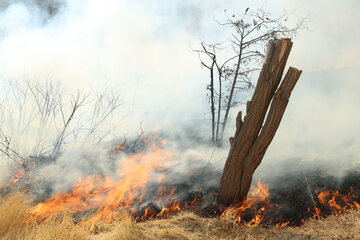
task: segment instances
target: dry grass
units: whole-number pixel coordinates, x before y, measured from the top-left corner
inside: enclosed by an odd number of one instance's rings
[[[5,240],[55,240],[75,240],[88,239],[87,235],[88,235],[84,228],[75,225],[70,217],[66,215],[60,217],[56,219],[53,219],[43,224],[25,224],[25,221],[28,215],[28,206],[25,195],[21,193],[15,193],[4,198],[3,196],[0,200],[0,239]]]
[[[88,231],[83,227],[74,224],[72,220],[69,216],[65,215],[42,224],[25,224],[24,222],[28,215],[28,204],[26,203],[24,194],[16,193],[4,198],[0,198],[0,239],[5,240],[51,240],[55,239],[78,240],[84,239],[89,240],[140,240],[145,239],[149,240],[162,239],[176,240],[177,239],[205,239],[209,240],[234,239],[324,239],[360,239],[360,211],[351,211],[339,216],[331,216],[321,221],[313,220],[307,221],[302,227],[287,227],[283,228],[269,227],[251,227],[239,226],[233,223],[231,216],[220,218],[203,218],[191,213],[183,213],[170,219],[157,220],[140,223],[134,223],[130,217],[126,217],[120,222],[104,226],[105,231],[97,235]]]
[[[5,198],[0,198],[0,239],[4,239],[4,236],[15,234],[17,232],[22,230],[25,226],[24,219],[26,219],[28,206],[27,205],[24,194],[19,193],[9,195]]]
[[[325,240],[334,239],[360,239],[360,211],[349,211],[348,213],[338,216],[331,216],[322,220],[313,220],[307,221],[302,227],[286,227],[282,228],[270,227],[249,227],[236,225],[231,217],[223,218],[219,219],[215,218],[210,219],[206,218],[202,218],[192,213],[183,213],[178,216],[168,219],[158,220],[135,224],[130,221],[123,222],[113,226],[109,232],[93,236],[92,239],[103,240],[118,240],[116,239],[140,240],[144,239],[151,240],[159,239],[170,240],[193,240],[202,239],[206,240],[239,239],[259,240],[280,239],[292,239],[296,240],[311,239],[321,239]]]
[[[218,219],[214,218],[210,219],[202,218],[190,213],[186,213],[168,220],[161,220],[142,223],[138,225],[143,228],[143,230],[148,239],[209,239],[207,240],[233,239],[292,239],[360,239],[360,211],[349,211],[348,213],[338,216],[331,216],[322,220],[313,220],[307,221],[302,227],[287,227],[283,228],[269,227],[254,227],[238,226],[234,224],[231,218],[226,218]]]

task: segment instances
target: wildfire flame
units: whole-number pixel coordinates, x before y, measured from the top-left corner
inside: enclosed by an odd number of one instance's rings
[[[349,209],[360,209],[360,205],[356,200],[355,202],[356,195],[354,195],[354,191],[352,187],[350,187],[350,190],[348,194],[341,194],[338,190],[334,191],[328,190],[325,186],[320,192],[315,190],[315,194],[317,195],[319,202],[323,207],[326,210],[331,211],[331,213],[338,214],[346,212]],[[325,215],[322,210],[318,207],[315,208],[315,214],[312,216],[319,218]]]
[[[24,169],[15,168],[17,169],[15,169],[16,173],[12,176],[11,177],[11,178],[9,182],[10,182],[10,184],[16,183],[20,181],[24,178],[25,174],[25,173]]]
[[[262,221],[265,215],[271,204],[270,205],[269,193],[269,189],[259,181],[258,181],[257,185],[252,188],[250,195],[245,201],[235,205],[235,206],[227,208],[222,214],[222,216],[229,214],[235,215],[235,223],[239,223],[243,222],[242,216],[243,217],[246,210],[252,210],[256,212],[255,217],[245,224],[251,226],[255,226],[259,225]],[[259,209],[258,205],[260,202],[262,205]]]
[[[95,222],[103,222],[108,223],[115,219],[115,213],[119,212],[123,207],[132,212],[133,207],[141,205],[144,200],[143,198],[146,192],[146,185],[151,179],[153,173],[167,166],[168,162],[172,157],[172,154],[163,150],[163,149],[152,144],[148,153],[139,153],[135,155],[125,157],[122,161],[117,172],[118,176],[108,176],[102,177],[95,175],[88,176],[84,179],[79,178],[73,186],[71,191],[59,193],[42,203],[38,204],[31,209],[32,216],[26,222],[39,221],[45,221],[51,217],[57,215],[62,212],[76,213],[77,212],[96,209],[96,211],[89,220],[83,222],[89,224],[93,230]],[[157,178],[161,181],[162,177]],[[123,149],[118,146],[117,149]]]
[[[191,201],[184,201],[176,198],[177,190],[162,183],[169,177],[164,172],[171,165],[175,155],[163,149],[162,145],[170,143],[155,136],[155,137],[143,141],[147,146],[147,151],[124,157],[119,153],[127,148],[120,145],[113,148],[115,156],[121,160],[115,176],[107,176],[91,175],[84,178],[79,178],[73,185],[69,192],[60,192],[43,202],[38,204],[31,208],[31,215],[26,222],[45,222],[52,218],[65,212],[73,214],[80,213],[82,219],[77,219],[78,224],[86,225],[91,230],[99,230],[99,223],[108,223],[121,220],[124,215],[131,215],[135,221],[142,221],[160,218],[168,218],[182,211],[192,211],[201,215],[203,210],[201,206],[204,200],[201,190]],[[235,223],[256,226],[263,222],[268,215],[280,208],[272,205],[270,199],[269,188],[259,181],[256,185],[251,187],[247,200],[229,207],[216,206],[206,210],[211,212],[209,216],[233,216]],[[340,214],[351,208],[360,209],[360,205],[355,199],[353,187],[348,194],[342,194],[338,191],[332,191],[325,187],[319,191],[315,191],[317,205],[308,208],[309,216],[319,219],[331,213]],[[281,216],[272,221],[278,227],[284,227],[292,223],[288,218]],[[19,168],[10,180],[13,184],[24,179],[25,172]],[[148,187],[151,182],[156,182],[156,189]],[[298,216],[302,223],[304,216]],[[161,143],[159,147],[155,142]]]
[[[108,176],[102,177],[95,175],[88,176],[85,179],[79,178],[72,188],[70,192],[62,192],[45,201],[34,206],[31,210],[31,217],[27,219],[27,222],[39,221],[37,222],[47,221],[51,218],[64,212],[73,213],[88,211],[92,211],[91,218],[79,222],[82,224],[89,226],[90,230],[94,230],[99,222],[109,223],[119,218],[118,213],[124,210],[128,213],[135,215],[139,208],[145,204],[144,196],[147,194],[147,185],[150,180],[154,179],[154,175],[169,166],[173,154],[164,150],[160,147],[150,141],[144,141],[150,146],[148,151],[125,157],[122,161],[117,172],[117,176]],[[135,220],[140,221],[158,218],[168,218],[175,214],[185,210],[191,210],[198,213],[200,201],[197,196],[191,201],[181,201],[172,199],[176,192],[176,188],[170,189],[160,184],[165,179],[165,174],[158,174],[156,178],[159,187],[157,199],[153,201],[163,207],[158,211],[151,205],[147,206],[142,215],[135,216]],[[243,213],[248,209],[256,209],[256,204],[263,201],[269,202],[269,191],[264,185],[259,182],[253,189],[250,196],[246,202],[225,209],[222,214],[233,214],[236,218],[236,222],[241,223]],[[266,205],[261,208],[256,210],[258,214],[246,224],[253,226],[258,225],[262,220],[266,211]],[[124,146],[117,146],[113,149],[120,150],[125,150]],[[160,144],[167,144],[167,142],[162,140]],[[201,189],[198,194],[201,195]]]
[[[35,167],[35,162],[33,161],[25,162],[25,160],[21,160],[21,161],[16,162],[16,164],[12,169],[11,171],[13,174],[10,178],[9,182],[8,180],[8,185],[15,184],[18,182],[23,181],[26,175],[26,173]]]

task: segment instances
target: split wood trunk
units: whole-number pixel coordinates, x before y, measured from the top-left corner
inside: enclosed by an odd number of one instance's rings
[[[278,40],[271,40],[268,45],[265,61],[262,67],[254,93],[251,101],[247,102],[245,119],[242,122],[242,112],[240,111],[236,119],[236,131],[234,137],[229,138],[231,146],[225,165],[223,172],[217,199],[219,203],[227,205],[245,200],[251,184],[253,174],[255,170],[261,162],[267,149],[273,138],[279,125],[288,102],[291,93],[295,85],[301,74],[301,71],[291,67],[280,84],[283,73],[292,45],[291,39],[282,39]]]

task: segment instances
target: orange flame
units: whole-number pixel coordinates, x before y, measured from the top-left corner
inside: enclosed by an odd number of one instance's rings
[[[81,211],[97,209],[90,219],[82,223],[92,226],[89,228],[93,230],[95,222],[103,222],[110,223],[115,217],[115,213],[120,211],[123,208],[131,208],[131,206],[142,203],[146,191],[145,187],[152,177],[153,170],[160,170],[167,166],[167,161],[172,158],[172,154],[152,145],[151,151],[147,153],[141,153],[131,156],[125,157],[122,162],[117,172],[117,177],[110,177],[108,176],[102,177],[95,175],[89,176],[84,179],[79,178],[72,188],[71,192],[58,193],[53,197],[35,206],[31,210],[32,215],[26,222],[39,221],[45,221],[51,217],[57,215],[62,212],[68,212],[73,213]]]
[[[35,167],[35,163],[34,161],[26,162],[23,160],[22,160],[18,162],[17,163],[13,168],[13,171],[11,172],[15,172],[10,178],[9,182],[8,180],[8,185],[14,184],[24,180],[27,171],[28,171]]]
[[[11,177],[9,182],[10,184],[19,182],[20,181],[24,178],[25,174],[25,173],[24,169],[15,168],[17,169],[14,170],[16,170],[16,174],[12,176]]]
[[[350,191],[349,193],[345,195],[340,193],[339,192],[338,190],[334,191],[328,190],[325,186],[320,192],[316,191],[314,192],[317,194],[319,201],[320,204],[330,207],[331,210],[332,208],[333,213],[338,214],[345,212],[349,209],[360,209],[360,205],[354,200],[353,199],[358,196],[354,196],[354,191],[352,187],[350,187]],[[319,214],[320,214],[320,210],[318,209]]]
[[[31,217],[27,219],[27,222],[40,221],[48,221],[50,218],[65,212],[73,213],[87,211],[94,211],[90,218],[79,223],[90,227],[90,231],[98,228],[97,223],[102,222],[108,223],[119,218],[117,214],[123,209],[127,212],[133,212],[137,211],[136,207],[144,203],[144,197],[147,192],[146,186],[148,182],[154,179],[161,183],[165,177],[164,173],[154,176],[154,173],[167,167],[170,163],[169,161],[172,157],[172,153],[163,150],[151,141],[146,140],[145,143],[150,146],[150,151],[126,157],[122,160],[117,172],[117,176],[108,176],[102,177],[95,175],[88,176],[85,179],[79,178],[73,186],[70,192],[61,192],[42,203],[40,203],[31,208]],[[191,210],[198,211],[197,206],[201,203],[196,196],[191,202],[186,202],[178,201],[173,199],[176,189],[168,189],[164,186],[160,185],[157,203],[164,206],[161,210],[156,210],[149,206],[144,210],[143,215],[135,218],[135,220],[142,220],[158,218],[168,218],[177,213],[184,210]],[[267,201],[269,196],[269,190],[260,182],[253,188],[249,198],[245,202],[224,210],[223,215],[232,212],[236,217],[236,222],[240,223],[242,215],[246,209],[256,209],[256,216],[246,224],[250,226],[255,226],[259,224],[264,217],[266,210],[265,206],[257,210],[255,205],[262,201]],[[125,148],[117,145],[114,150],[124,150]],[[164,141],[159,141],[163,144],[168,143]],[[159,136],[154,138],[159,140]]]
[[[242,222],[243,215],[246,210],[251,209],[256,211],[256,216],[248,222],[247,221],[246,225],[251,226],[255,226],[259,225],[262,221],[266,213],[270,206],[269,193],[269,189],[259,181],[258,181],[257,185],[251,189],[250,198],[249,196],[245,201],[228,208],[222,213],[222,217],[227,214],[231,214],[235,216],[235,222],[238,223]],[[258,209],[257,208],[257,204],[261,203],[264,202],[264,206]]]
[[[123,214],[137,213],[140,205],[144,211],[141,215],[134,215],[136,221],[148,220],[158,218],[168,218],[184,210],[192,210],[200,213],[200,194],[190,202],[184,202],[174,199],[176,188],[168,189],[161,184],[166,177],[163,173],[157,174],[170,165],[173,154],[157,146],[153,141],[156,140],[162,144],[169,144],[156,136],[152,139],[143,141],[149,146],[149,151],[122,158],[116,176],[109,176],[101,177],[97,175],[91,175],[84,179],[79,178],[72,187],[71,192],[62,192],[45,201],[34,206],[31,210],[32,215],[26,222],[41,221],[47,221],[51,218],[64,212],[74,213],[88,211],[92,213],[89,218],[78,223],[87,226],[92,230],[98,229],[98,222],[108,223],[121,219]],[[234,216],[234,221],[239,224],[243,223],[249,226],[257,226],[263,221],[267,213],[274,209],[270,202],[269,188],[264,185],[259,181],[256,186],[251,187],[249,196],[245,201],[224,209],[218,209],[213,212],[222,216],[229,215]],[[337,214],[344,212],[350,208],[360,209],[360,205],[354,199],[354,191],[351,187],[350,193],[343,195],[337,191],[333,191],[323,188],[320,192],[315,191],[319,205],[307,209],[315,219],[325,215],[321,210],[324,205]],[[155,179],[159,184],[157,199],[152,202],[164,207],[160,209],[150,205],[145,208],[144,196],[148,193],[147,184]],[[285,227],[291,223],[280,218],[275,227]],[[120,156],[118,151],[126,150],[124,146],[117,146],[112,149],[116,150],[115,155]],[[22,178],[21,172],[14,176],[14,182]],[[252,212],[249,218],[248,211]]]

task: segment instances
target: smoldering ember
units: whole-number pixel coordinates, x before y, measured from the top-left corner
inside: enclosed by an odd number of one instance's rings
[[[192,3],[176,1],[172,4],[155,1],[154,5],[140,1],[56,1],[5,1],[0,6],[0,60],[3,65],[0,77],[0,239],[358,239],[360,210],[360,175],[358,147],[360,140],[357,126],[359,118],[357,83],[354,79],[360,72],[358,62],[351,60],[358,47],[344,47],[344,53],[328,53],[329,46],[322,42],[323,35],[314,32],[312,27],[327,21],[300,14],[283,12],[273,5],[250,3],[245,7],[235,3]],[[345,10],[352,12],[360,6],[354,3],[357,7],[339,6],[345,19]],[[288,4],[281,0],[271,0],[284,5]],[[360,34],[358,28],[350,34]]]

